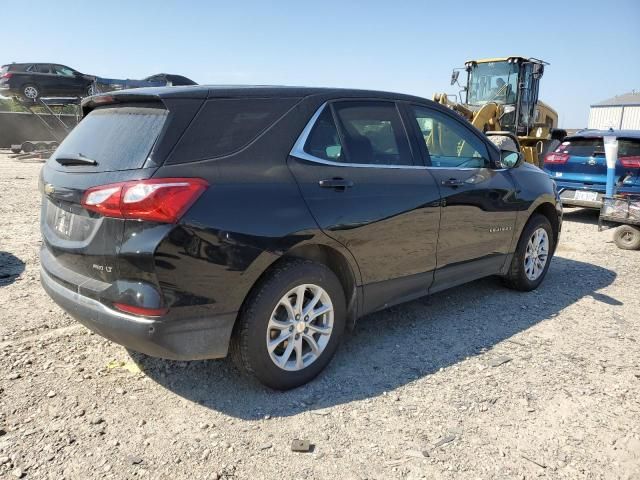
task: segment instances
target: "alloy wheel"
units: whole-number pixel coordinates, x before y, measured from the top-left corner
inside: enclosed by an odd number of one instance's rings
[[[527,278],[531,281],[536,281],[542,274],[548,260],[549,248],[549,238],[546,230],[540,227],[534,231],[527,244],[524,260],[524,267]]]
[[[24,96],[30,99],[36,99],[38,96],[38,91],[35,87],[31,86],[28,86],[24,88]]]
[[[319,358],[329,342],[332,333],[334,318],[334,309],[329,295],[323,288],[313,284],[303,284],[292,289],[281,298],[274,309],[269,320],[266,337],[268,354],[275,365],[284,370],[291,371],[298,371],[307,367]]]

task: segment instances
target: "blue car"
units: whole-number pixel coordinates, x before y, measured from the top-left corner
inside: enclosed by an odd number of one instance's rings
[[[544,170],[556,181],[563,205],[593,208],[600,208],[605,194],[607,170],[603,140],[603,136],[616,136],[618,140],[618,161],[616,167],[617,194],[640,196],[640,131],[622,130],[584,130],[565,138],[557,148],[544,157]]]

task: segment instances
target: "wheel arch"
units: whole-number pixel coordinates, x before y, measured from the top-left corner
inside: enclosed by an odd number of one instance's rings
[[[551,225],[553,233],[554,239],[554,251],[557,246],[559,238],[560,230],[560,221],[557,213],[556,208],[552,203],[548,202],[543,202],[534,209],[529,217],[535,214],[540,214],[546,217],[549,221]]]
[[[326,266],[337,276],[342,286],[347,307],[347,327],[353,329],[359,314],[359,304],[358,287],[360,283],[357,266],[353,266],[344,253],[331,246],[323,244],[312,243],[297,246],[289,250],[272,262],[257,278],[245,296],[240,311],[244,309],[247,301],[251,296],[252,292],[269,276],[274,269],[289,261],[296,259],[310,260]]]

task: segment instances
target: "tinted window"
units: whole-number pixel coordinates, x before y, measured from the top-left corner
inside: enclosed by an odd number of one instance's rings
[[[79,123],[64,140],[52,158],[81,154],[98,162],[94,170],[101,171],[107,171],[133,169],[142,167],[159,135],[167,116],[167,111],[163,109],[147,108],[120,107],[116,108],[104,108],[94,110]]]
[[[459,122],[439,112],[423,107],[415,106],[413,110],[421,136],[429,153],[432,166],[454,168],[482,168],[490,165],[488,152],[484,143]]]
[[[288,98],[259,99],[248,98],[244,99],[218,99],[208,101],[198,115],[196,119],[179,144],[175,156],[179,162],[185,162],[228,155],[246,146],[270,126],[298,101],[298,99]]]
[[[388,102],[339,102],[333,105],[342,129],[344,145],[349,163],[381,165],[412,165],[412,157],[405,131],[394,103]]]
[[[326,107],[317,120],[309,135],[304,147],[304,151],[309,154],[318,158],[334,161],[344,161],[342,157],[343,153],[339,135],[330,108]]]
[[[71,69],[67,67],[60,65],[54,65],[53,68],[54,68],[54,72],[58,75],[68,77],[73,77],[75,72]]]
[[[36,73],[51,73],[50,65],[46,64],[32,64],[34,65],[29,65],[26,69],[27,72]]]
[[[588,157],[605,156],[603,138],[599,137],[576,137],[572,138],[566,138],[555,150],[556,153],[565,153],[573,156]],[[619,138],[618,141],[618,157],[640,156],[640,140]]]

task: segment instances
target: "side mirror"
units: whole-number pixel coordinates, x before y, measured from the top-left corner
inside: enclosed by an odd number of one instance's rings
[[[503,168],[513,168],[521,164],[523,160],[523,157],[521,153],[508,150],[501,150],[501,164]]]
[[[453,70],[451,76],[451,83],[452,87],[458,80],[459,76],[459,70]]]

